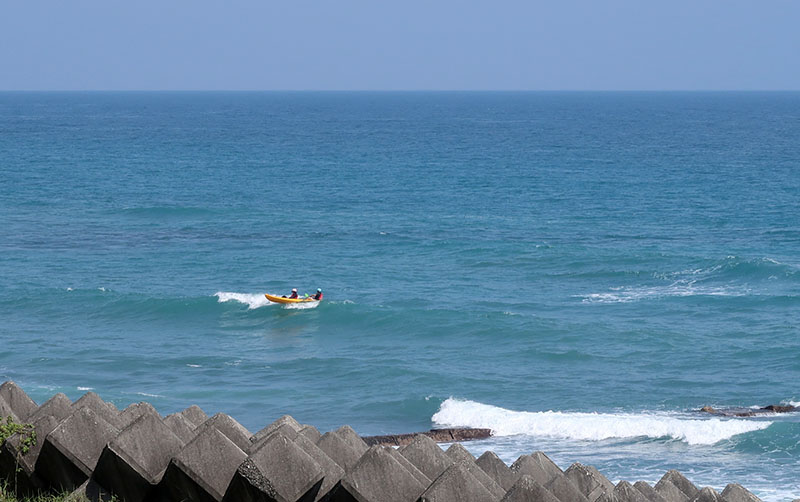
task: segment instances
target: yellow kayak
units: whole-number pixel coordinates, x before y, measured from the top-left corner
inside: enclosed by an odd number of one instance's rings
[[[288,304],[297,303],[314,302],[318,301],[310,297],[306,298],[296,298],[296,299],[279,296],[269,295],[271,294],[265,294],[265,297],[270,301],[276,303]]]

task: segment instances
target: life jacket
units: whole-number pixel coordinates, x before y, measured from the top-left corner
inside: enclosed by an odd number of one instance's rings
[[[295,299],[299,297],[297,292],[292,292],[290,296],[288,297],[291,299]]]
[[[323,294],[322,292],[318,292],[314,297],[315,300],[321,300],[323,298]]]

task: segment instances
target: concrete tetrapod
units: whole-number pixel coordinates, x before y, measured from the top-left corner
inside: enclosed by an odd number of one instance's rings
[[[251,435],[249,431],[237,421],[227,414],[221,413],[217,413],[197,427],[194,434],[199,434],[203,432],[205,428],[214,427],[220,431],[242,450],[246,451],[251,445],[250,439]]]
[[[711,487],[705,487],[701,489],[697,498],[695,498],[693,502],[725,502],[719,493]]]
[[[563,474],[559,474],[552,479],[545,487],[559,499],[563,502],[588,502],[588,500],[568,478]]]
[[[8,418],[15,422],[19,423],[20,421],[18,417],[14,411],[8,403],[0,396],[0,422],[5,423]]]
[[[297,433],[304,435],[308,439],[315,443],[321,438],[322,434],[314,427],[310,425],[304,425]]]
[[[563,473],[590,502],[594,502],[604,493],[612,493],[615,487],[609,480],[593,467],[584,465],[579,463],[574,463]]]
[[[32,415],[27,418],[27,422],[32,423],[41,418],[47,416],[52,416],[58,421],[62,420],[71,414],[73,410],[71,401],[64,393],[57,393],[38,408]]]
[[[237,468],[247,457],[245,453],[216,428],[210,427],[187,444],[180,451],[170,462],[159,486],[159,491],[170,500],[188,500],[196,502],[217,502],[221,501]]]
[[[296,433],[293,441],[299,446],[320,466],[324,477],[317,494],[314,500],[319,500],[327,496],[345,475],[345,471],[332,459],[323,451],[303,435]]]
[[[17,418],[21,421],[25,421],[37,410],[37,405],[17,384],[12,381],[5,381],[0,387],[0,399],[4,400],[13,411]]]
[[[5,479],[19,496],[29,496],[45,488],[45,484],[35,472],[36,463],[42,448],[42,443],[40,439],[23,454],[22,436],[18,433],[8,438],[0,447],[0,479]],[[44,438],[58,425],[58,421],[52,416],[45,416],[34,422],[33,429],[37,438]]]
[[[490,451],[486,451],[476,460],[476,464],[499,485],[505,490],[509,490],[520,478],[520,474],[511,470],[496,454]]]
[[[89,391],[73,403],[72,408],[73,412],[82,408],[89,408],[98,416],[118,429],[121,429],[122,422],[119,416],[119,410],[111,404],[104,401],[96,393]]]
[[[190,422],[180,413],[175,413],[164,418],[164,424],[177,436],[185,443],[190,442],[195,436],[195,431],[196,427]]]
[[[731,483],[726,486],[721,495],[726,502],[761,502],[761,500],[756,496],[739,484]]]
[[[463,462],[473,475],[480,482],[494,495],[499,499],[505,495],[505,490],[499,485],[478,466],[475,461],[475,457],[470,454],[460,443],[454,443],[445,453],[455,462]]]
[[[526,475],[521,475],[517,482],[511,488],[501,500],[501,502],[561,502],[552,493],[530,476]]]
[[[193,424],[193,428],[197,428],[210,417],[197,405],[193,405],[178,413],[190,423]]]
[[[50,487],[60,491],[72,491],[92,475],[104,446],[119,433],[118,429],[104,420],[89,407],[81,407],[57,425],[55,429],[46,436],[37,460],[35,470],[39,477]]]
[[[459,502],[463,501],[486,502],[494,502],[501,499],[493,494],[479,481],[472,474],[465,462],[459,461],[449,467],[420,495],[419,502]]]
[[[179,452],[184,443],[163,423],[161,418],[156,412],[145,409],[142,414],[105,446],[101,454],[92,477],[101,486],[128,502],[137,502],[149,500],[171,458]]]
[[[316,445],[345,470],[350,469],[366,451],[368,447],[364,441],[347,425],[333,431],[328,432],[323,435],[316,441]]]
[[[409,472],[386,450],[380,446],[372,446],[367,451],[344,477],[341,482],[332,493],[331,502],[415,502],[428,486],[422,484]]]
[[[643,481],[637,481],[633,486],[641,493],[643,494],[648,501],[653,502],[666,502],[666,500],[647,483]]]
[[[317,494],[322,483],[324,474],[319,465],[298,445],[281,433],[276,433],[267,438],[237,469],[222,500],[228,502],[278,502],[313,501]]]
[[[688,498],[685,494],[670,481],[663,478],[654,486],[654,490],[668,502],[691,502],[692,499]]]
[[[455,462],[429,437],[424,435],[417,435],[411,442],[399,449],[400,454],[407,459],[417,468],[430,479],[436,479],[448,468]]]
[[[690,500],[694,500],[699,494],[700,490],[678,471],[673,469],[666,472],[659,482],[668,481],[677,488]],[[658,492],[658,482],[655,487]]]
[[[537,451],[530,455],[524,455],[518,458],[511,466],[512,471],[531,476],[535,480],[539,483],[545,486],[558,476],[563,476],[563,471],[543,453]]]
[[[285,415],[266,426],[254,434],[250,438],[251,443],[256,444],[262,439],[267,437],[275,430],[284,425],[287,425],[296,431],[299,431],[302,427],[294,418],[289,415]]]

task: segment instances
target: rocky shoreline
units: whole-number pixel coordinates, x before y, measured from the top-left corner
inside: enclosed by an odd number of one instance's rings
[[[0,417],[9,417],[16,423],[32,423],[37,442],[25,449],[26,432],[18,432],[0,443],[0,477],[22,498],[40,492],[73,492],[66,500],[110,500],[112,495],[125,502],[167,501],[384,502],[450,502],[473,501],[502,502],[754,502],[760,500],[743,487],[732,482],[720,493],[709,487],[698,488],[679,472],[671,469],[653,486],[642,481],[612,483],[594,467],[576,463],[563,470],[540,451],[520,456],[510,467],[488,450],[476,459],[458,442],[489,437],[489,429],[443,429],[414,434],[360,437],[348,425],[322,435],[314,426],[300,424],[287,414],[253,434],[227,414],[219,413],[209,418],[197,405],[163,418],[148,402],[137,403],[120,410],[91,391],[72,403],[64,394],[57,394],[39,406],[11,381],[0,385]],[[454,443],[445,451],[435,441]]]

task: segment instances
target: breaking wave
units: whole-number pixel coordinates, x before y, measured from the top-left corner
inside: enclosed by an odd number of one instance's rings
[[[495,436],[525,435],[564,439],[596,441],[614,439],[645,437],[654,439],[667,437],[685,442],[691,445],[710,445],[743,433],[766,429],[773,422],[715,418],[701,419],[666,413],[616,414],[547,411],[543,412],[520,412],[472,401],[449,398],[442,403],[438,412],[433,415],[432,420],[437,426],[490,428]]]
[[[230,302],[232,301],[242,303],[248,305],[249,309],[254,309],[270,305],[274,305],[262,294],[254,294],[230,292],[218,292],[214,294],[218,299],[218,303]]]

